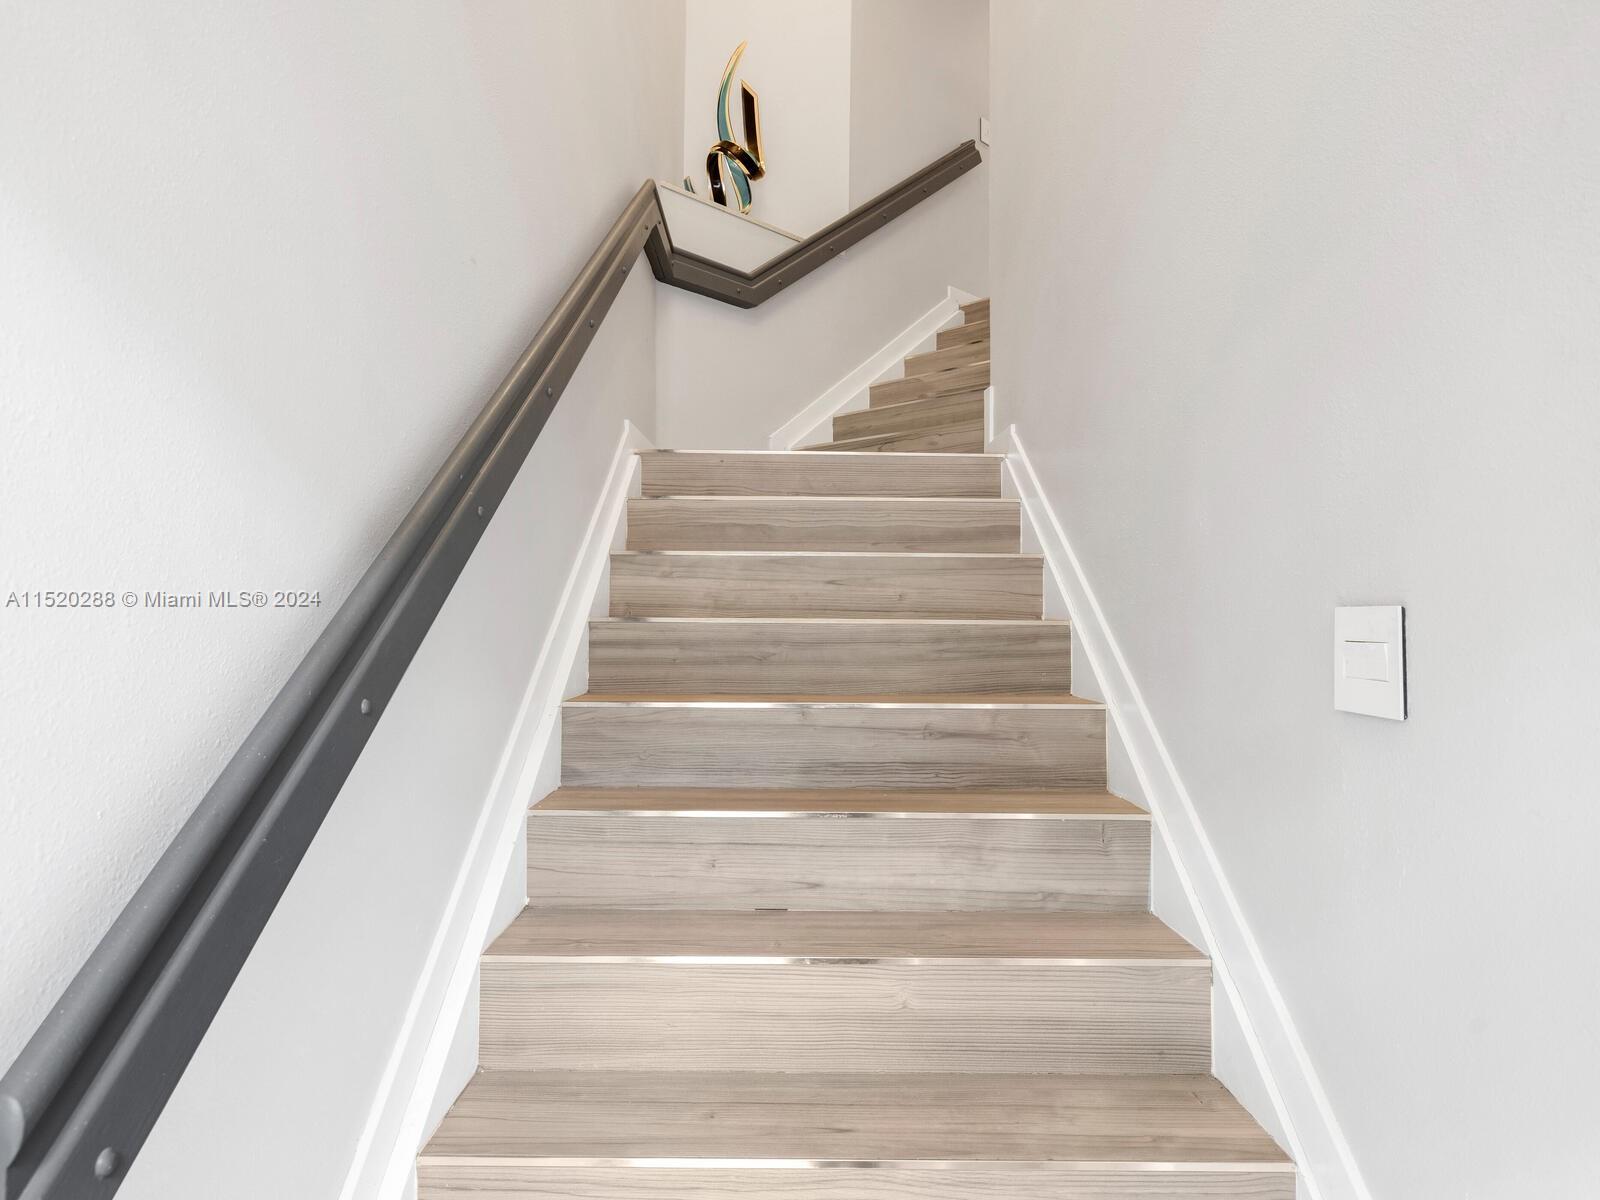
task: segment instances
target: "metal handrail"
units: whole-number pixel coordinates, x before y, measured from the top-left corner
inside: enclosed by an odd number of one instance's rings
[[[744,308],[761,304],[977,165],[982,158],[969,141],[751,273],[674,248],[653,183],[640,187],[490,399],[0,1082],[0,1200],[97,1200],[114,1194],[175,1087],[437,614],[641,253],[659,281]]]

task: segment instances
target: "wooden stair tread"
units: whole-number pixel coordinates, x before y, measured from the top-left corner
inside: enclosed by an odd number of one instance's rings
[[[564,700],[566,705],[684,705],[761,708],[779,706],[853,707],[902,707],[1009,708],[1067,707],[1104,708],[1103,702],[1079,697],[1066,692],[1002,694],[976,693],[780,694],[613,693],[587,692]]]
[[[1150,814],[1124,799],[1102,791],[960,791],[855,789],[609,788],[559,787],[530,808],[532,816],[559,814],[658,816],[679,815],[754,816],[835,816],[1040,818],[1150,821]]]
[[[988,363],[990,359],[990,343],[986,340],[975,340],[951,346],[946,346],[908,356],[904,361],[905,375],[916,375],[978,362]]]
[[[874,407],[920,397],[961,392],[980,391],[989,386],[991,377],[990,362],[985,360],[907,375],[900,379],[888,380],[868,385],[869,405]]]
[[[936,348],[942,349],[951,346],[991,340],[991,323],[986,320],[967,320],[962,324],[953,326],[948,329],[940,330],[936,336]]]
[[[892,453],[897,451],[872,449],[899,443],[912,444],[930,454],[967,454],[983,445],[984,426],[981,418],[901,431],[883,432],[807,445],[800,448],[803,453],[823,452]],[[957,447],[953,449],[939,449],[945,446]]]
[[[642,493],[644,497],[697,495],[827,495],[937,497],[954,496],[999,497],[1003,456],[983,453],[981,445],[965,451],[905,449],[860,452],[799,450],[781,451],[639,451]]]
[[[936,1166],[942,1163],[1065,1164],[1186,1171],[1220,1167],[1291,1172],[1292,1164],[1219,1082],[1207,1075],[1058,1075],[950,1073],[661,1072],[507,1071],[484,1071],[474,1077],[421,1155],[423,1166],[489,1159],[536,1159],[548,1164],[632,1166],[640,1161],[727,1166],[737,1163],[851,1168]],[[1027,1191],[1023,1176],[1015,1195]]]
[[[1020,501],[995,497],[728,496],[693,495],[682,497],[633,498],[628,501],[626,542],[629,549],[853,549],[868,550],[1008,552],[1020,550]]]
[[[923,396],[839,414],[833,419],[851,415],[891,418],[897,414],[912,414],[962,402],[981,401],[984,394],[984,388],[965,392],[958,392],[934,396]]]
[[[1026,960],[1036,962],[1206,961],[1206,955],[1149,913],[1047,912],[936,912],[661,910],[529,908],[485,950],[484,960],[583,959],[587,961],[690,960],[749,961],[759,959],[822,961]]]

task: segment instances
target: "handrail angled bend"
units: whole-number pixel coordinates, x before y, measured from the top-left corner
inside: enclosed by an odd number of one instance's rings
[[[977,165],[981,155],[969,141],[751,273],[674,248],[653,182],[640,187],[461,440],[189,818],[0,1083],[0,1200],[100,1200],[115,1193],[260,934],[404,673],[641,253],[661,282],[747,309],[761,304]]]

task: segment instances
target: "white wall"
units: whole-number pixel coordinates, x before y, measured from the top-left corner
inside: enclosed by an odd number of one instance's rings
[[[1575,0],[1298,3],[1086,0],[1070,5],[1009,0],[993,7],[993,281],[1000,422],[1016,421],[1171,752],[1373,1197],[1434,1198],[1588,1195],[1600,1170],[1600,1101],[1589,1082],[1600,1063],[1594,850],[1600,831],[1589,760],[1599,702],[1600,347],[1599,214],[1588,200],[1600,175],[1600,8]],[[1331,607],[1372,601],[1408,605],[1411,719],[1403,725],[1331,711]],[[1362,1193],[1332,1168],[1320,1175],[1328,1200]]]
[[[847,253],[838,265],[825,267],[758,309],[743,312],[681,292],[661,297],[658,443],[672,447],[765,447],[771,434],[947,294],[950,285],[975,295],[988,294],[988,171],[982,165]],[[808,234],[974,136],[978,118],[988,110],[987,0],[853,0],[846,12],[848,121],[843,136],[829,140],[830,164],[848,183],[829,209],[797,232]],[[832,6],[805,4],[788,13],[789,37],[778,42],[792,58],[789,68],[814,87],[829,78],[807,53],[820,31],[832,31],[836,15]],[[757,183],[755,215],[786,225],[761,207],[760,197],[786,167],[774,156],[772,176]],[[764,125],[782,101],[768,96],[752,66],[748,77],[762,94]],[[705,0],[690,0],[691,46],[696,7]],[[745,9],[721,0],[712,7]],[[753,13],[769,12],[766,5],[751,4]]]
[[[321,589],[320,611],[0,611],[0,898],[7,958],[0,974],[0,1064],[10,1061],[641,180],[676,168],[681,107],[681,10],[674,4],[296,3],[261,10],[166,0],[125,9],[77,3],[14,3],[0,11],[0,329],[2,589]],[[601,333],[612,345],[570,390],[441,619],[441,630],[472,628],[473,639],[429,640],[127,1185],[126,1195],[240,1198],[335,1194],[361,1125],[625,417],[653,424],[654,291],[641,272]]]
[[[687,0],[684,38],[683,167],[668,179],[690,178],[698,195],[710,195],[704,159],[717,137],[716,114],[718,85],[731,53],[743,41],[749,44],[736,73],[732,96],[733,129],[737,139],[744,135],[738,79],[747,80],[760,99],[764,159],[770,173],[754,184],[751,215],[803,238],[849,209],[850,179],[851,0]]]
[[[965,141],[977,137],[979,117],[988,115],[989,78],[988,53],[989,0],[853,0],[851,29],[850,206],[859,205]],[[977,224],[986,226],[986,213],[977,213]]]

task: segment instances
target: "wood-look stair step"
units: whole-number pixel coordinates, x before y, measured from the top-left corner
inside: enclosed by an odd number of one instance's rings
[[[1209,961],[1203,953],[1151,914],[968,912],[660,911],[559,908],[525,910],[484,952],[485,962],[571,962],[698,965],[711,958],[725,964],[774,965],[908,963],[1049,963],[1060,965],[1172,962],[1204,967]]]
[[[981,429],[984,413],[984,395],[979,391],[910,401],[842,414],[833,418],[833,437],[841,440],[885,434],[905,434],[950,426],[966,426]]]
[[[1020,548],[1020,506],[1017,501],[993,498],[959,498],[762,496],[754,497],[693,496],[631,499],[627,509],[627,548],[633,550],[848,550],[980,552],[1018,552]]]
[[[904,372],[907,377],[990,361],[989,344],[986,340],[964,343],[908,356],[904,362]]]
[[[1043,559],[1031,554],[719,551],[625,551],[611,555],[610,614],[615,617],[693,616],[1034,618],[1043,612]]]
[[[966,322],[987,322],[991,320],[990,303],[989,298],[985,298],[963,304],[960,307]]]
[[[529,810],[528,896],[535,907],[650,909],[788,909],[818,911],[1145,911],[1148,907],[1150,814],[1106,792],[888,791],[800,789],[560,789]]]
[[[939,349],[976,342],[988,342],[990,338],[990,324],[987,320],[979,321],[968,320],[963,324],[939,331],[936,336],[936,347]]]
[[[598,788],[560,787],[538,802],[529,812],[537,817],[565,814],[642,817],[810,818],[815,817],[885,817],[890,818],[1097,821],[1122,820],[1149,824],[1150,814],[1127,800],[1100,790],[983,790],[712,788]]]
[[[647,497],[698,495],[821,495],[934,497],[999,497],[1003,456],[984,454],[908,453],[820,453],[812,451],[664,451],[640,451],[642,494]]]
[[[800,449],[810,452],[911,452],[955,454],[979,453],[985,445],[984,424],[980,419],[904,432],[889,432],[815,444]]]
[[[589,626],[589,682],[594,691],[749,694],[890,691],[982,694],[1058,692],[1071,687],[1071,633],[1065,621],[850,618],[656,618],[598,619]]]
[[[670,1195],[715,1200],[921,1200],[1294,1200],[1293,1165],[1218,1081],[1207,1075],[1122,1075],[786,1073],[626,1071],[622,1072],[494,1071],[474,1077],[419,1159],[419,1200],[532,1197],[542,1200],[662,1200]]]
[[[697,697],[587,695],[568,700],[562,708],[562,783],[595,787],[686,786],[931,788],[1102,788],[1105,782],[1105,713],[1103,705],[1070,696],[956,696],[945,695]]]
[[[874,407],[928,397],[961,392],[981,391],[990,384],[990,362],[983,361],[869,385],[869,404]]]
[[[931,1070],[1156,1073],[1202,1071],[1209,1067],[1210,961],[1150,914],[1057,912],[811,912],[586,910],[529,908],[487,949],[481,962],[481,1061],[487,1069],[743,1069],[868,1071]]]

